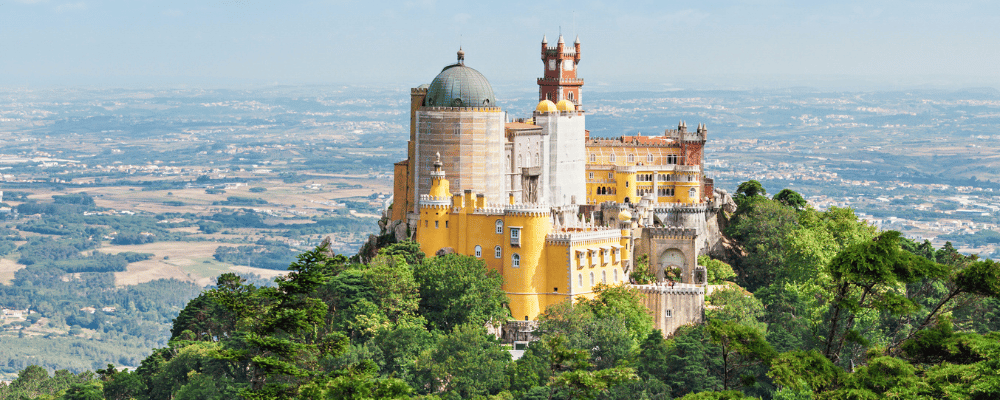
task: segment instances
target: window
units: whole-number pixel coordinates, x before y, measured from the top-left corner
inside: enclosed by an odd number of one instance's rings
[[[654,158],[653,154],[648,154],[647,157],[647,162],[649,163],[653,163],[654,159]]]
[[[446,220],[445,223],[445,227],[448,228],[449,226],[449,221]]]
[[[628,154],[627,159],[628,163],[634,163],[635,161],[635,155],[633,154]]]
[[[578,273],[578,284],[581,288],[582,287],[584,283],[583,280],[583,276],[581,272],[579,275]]]
[[[436,229],[439,228],[439,221],[435,221],[435,227]]]
[[[602,277],[602,283],[606,284],[607,283],[606,276],[606,271],[602,271],[601,273]]]
[[[495,227],[496,225],[496,233],[498,234],[502,234],[503,232],[503,221],[498,219],[496,222]]]
[[[672,309],[666,309],[664,312],[664,317],[667,318],[672,318]]]
[[[592,271],[590,274],[590,283],[592,287],[595,283],[594,277],[594,273]]]
[[[608,175],[608,179],[612,179],[614,178],[613,173],[614,172],[609,172]]]
[[[616,158],[614,153],[611,153],[609,156],[609,162],[610,162],[614,163]]]
[[[593,180],[594,178],[594,174],[595,173],[591,172],[589,174],[589,179]]]
[[[688,197],[691,198],[692,198],[696,197],[697,193],[697,192],[695,188],[691,188],[689,191]]]
[[[519,254],[516,253],[512,255],[512,267],[515,268],[519,268],[520,266],[520,258]]]
[[[574,93],[572,92],[568,92],[567,95],[568,95],[568,99],[573,100],[574,98]],[[572,65],[571,63],[569,64],[565,64],[568,66],[567,70],[572,70]]]
[[[499,245],[495,247],[495,258],[500,259],[502,256],[502,251],[500,246]]]
[[[613,272],[613,282],[616,283],[618,282],[618,273],[617,269],[614,269]]]
[[[476,245],[475,248],[475,257],[480,258],[482,257],[482,249],[480,245]]]
[[[596,154],[592,153],[590,155],[590,161],[591,163],[595,163],[596,161]]]
[[[521,228],[517,227],[510,227],[509,229],[510,233],[510,237],[511,245],[514,246],[520,246],[520,232]]]

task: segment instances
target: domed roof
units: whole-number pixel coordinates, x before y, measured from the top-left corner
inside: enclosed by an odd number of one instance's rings
[[[565,99],[560,101],[559,101],[557,105],[555,106],[557,107],[559,111],[574,111],[575,109],[575,104],[570,101]]]
[[[492,87],[486,78],[479,72],[474,69],[464,65],[464,53],[460,50],[458,63],[445,67],[431,83],[424,101],[424,106],[435,107],[496,107],[496,101]]]
[[[628,222],[632,217],[631,213],[627,210],[623,209],[618,215],[618,219],[623,222]]]
[[[549,100],[545,99],[540,102],[536,107],[536,111],[542,113],[555,112],[558,110],[556,104]]]

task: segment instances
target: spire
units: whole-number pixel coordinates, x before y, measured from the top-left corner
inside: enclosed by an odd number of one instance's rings
[[[565,43],[562,35],[560,34],[558,39],[558,43],[563,44]]]
[[[577,35],[574,43],[576,44],[580,44],[580,40],[578,35]]]
[[[465,55],[464,51],[462,49],[460,45],[460,48],[458,52],[457,51],[457,56],[458,64],[460,64],[464,65]]]
[[[545,44],[547,44],[547,36],[545,35],[543,35],[542,43]]]

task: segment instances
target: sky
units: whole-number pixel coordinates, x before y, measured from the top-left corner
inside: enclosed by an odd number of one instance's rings
[[[0,87],[96,86],[103,87],[193,86],[204,87],[335,84],[411,87],[430,82],[443,66],[454,62],[459,46],[466,51],[466,64],[479,70],[496,85],[532,86],[542,71],[539,45],[544,34],[553,45],[561,32],[569,44],[579,35],[583,47],[579,72],[590,90],[668,90],[674,88],[774,88],[804,86],[847,89],[1000,87],[1000,2],[965,0],[907,1],[795,1],[763,0],[731,1],[475,1],[388,1],[124,0],[0,0]]]

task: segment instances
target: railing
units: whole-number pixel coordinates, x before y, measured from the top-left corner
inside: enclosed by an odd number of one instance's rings
[[[537,78],[537,84],[550,83],[575,84],[575,83],[584,84],[584,79],[580,78]]]

